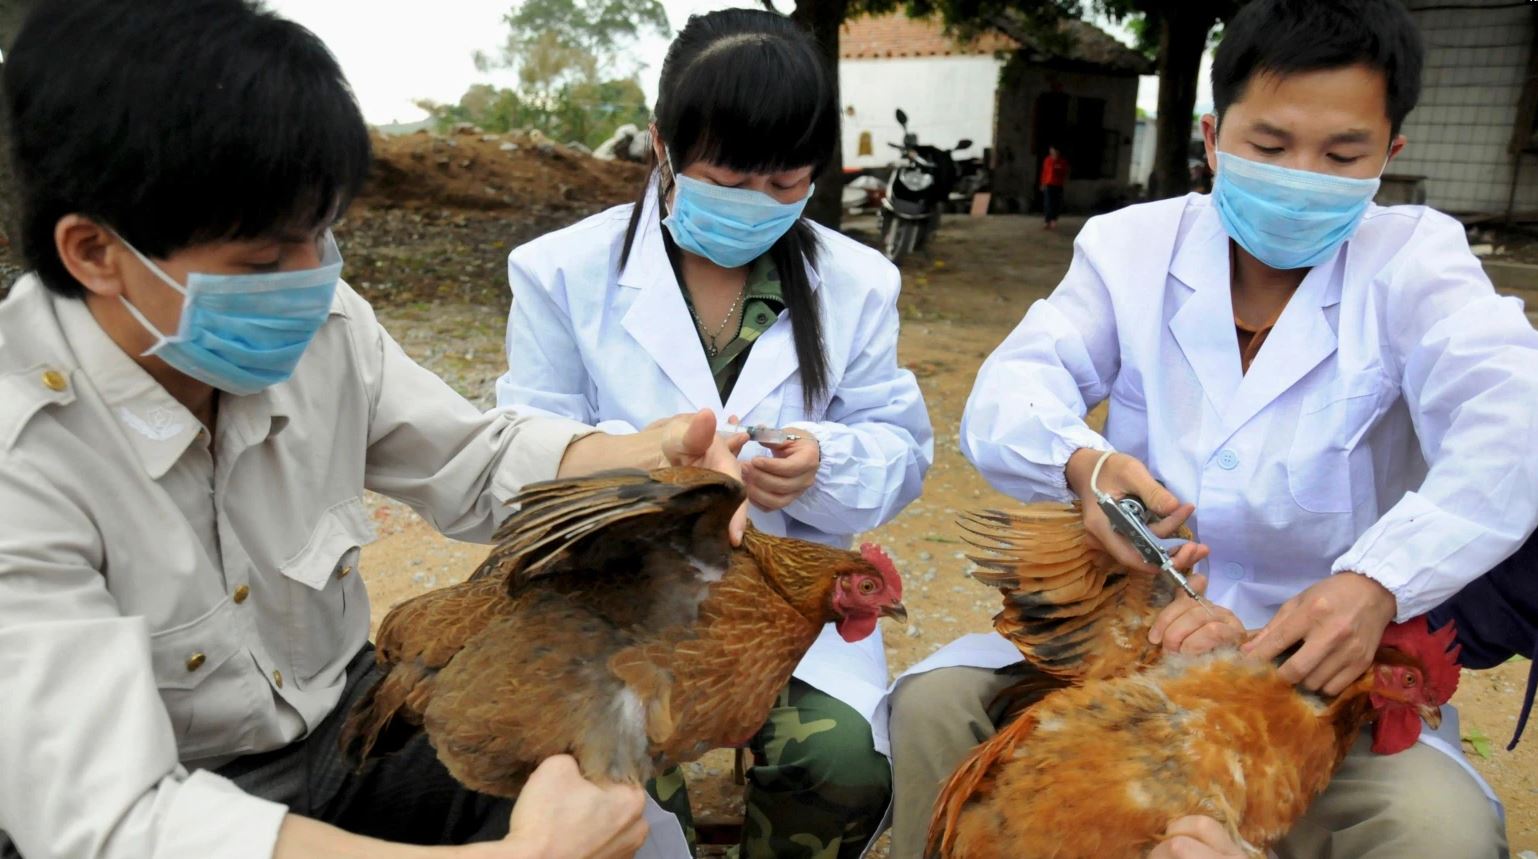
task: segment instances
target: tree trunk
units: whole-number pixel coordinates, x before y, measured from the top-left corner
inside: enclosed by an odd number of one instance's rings
[[[1172,3],[1167,5],[1160,16],[1159,75],[1159,92],[1154,165],[1149,184],[1149,198],[1156,199],[1180,195],[1190,190],[1188,155],[1201,61],[1205,51],[1208,35],[1217,19],[1215,12],[1204,3]]]
[[[8,120],[3,109],[0,109],[0,240],[9,241],[9,237],[16,236],[15,226],[16,208],[13,177],[10,165]],[[25,13],[30,4],[30,0],[0,0],[0,50],[8,53],[20,27]],[[9,283],[2,283],[0,290],[8,287]]]
[[[818,43],[834,88],[836,109],[843,111],[839,94],[839,47],[840,29],[846,13],[848,0],[800,0],[790,17],[801,27],[811,33]],[[842,144],[841,139],[830,161],[817,179],[816,190],[806,209],[807,216],[836,231],[841,226],[843,181]]]

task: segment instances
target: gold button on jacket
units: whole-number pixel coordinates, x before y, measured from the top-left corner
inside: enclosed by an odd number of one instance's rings
[[[43,385],[49,389],[56,392],[61,392],[67,389],[68,385],[68,380],[63,374],[56,370],[50,370],[43,371],[41,378]]]

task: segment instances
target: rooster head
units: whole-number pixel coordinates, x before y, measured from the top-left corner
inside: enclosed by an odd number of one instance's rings
[[[833,608],[839,618],[834,626],[844,641],[857,642],[873,633],[879,618],[883,616],[906,622],[907,614],[901,602],[902,583],[894,564],[879,546],[869,543],[861,546],[859,558],[838,571],[832,597]]]
[[[1432,632],[1424,615],[1402,623],[1392,624],[1386,629],[1373,665],[1370,702],[1377,715],[1373,731],[1373,750],[1380,754],[1394,754],[1409,748],[1418,740],[1423,720],[1435,730],[1441,723],[1441,708],[1456,692],[1460,670],[1458,662],[1459,647],[1453,644],[1456,633],[1452,623]]]

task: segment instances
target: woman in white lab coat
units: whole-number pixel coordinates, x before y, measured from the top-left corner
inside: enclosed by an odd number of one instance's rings
[[[767,532],[838,545],[889,520],[917,496],[933,454],[930,423],[916,380],[896,364],[898,272],[875,251],[801,217],[814,177],[838,146],[839,115],[833,86],[810,39],[781,15],[736,8],[693,18],[674,42],[663,67],[652,140],[656,165],[637,203],[608,211],[514,250],[508,264],[514,299],[508,330],[509,371],[497,384],[499,405],[563,415],[615,432],[634,431],[663,416],[707,407],[726,420],[793,431],[801,440],[771,449],[750,442],[742,451],[753,522]],[[890,776],[885,758],[874,750],[869,725],[888,680],[880,634],[846,645],[829,627],[807,655],[764,729],[754,740],[743,857],[803,855],[808,837],[846,857],[861,854],[887,807]]]

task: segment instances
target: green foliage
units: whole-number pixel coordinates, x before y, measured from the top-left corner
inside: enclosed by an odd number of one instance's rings
[[[547,99],[525,100],[517,91],[484,84],[474,84],[456,104],[442,104],[423,100],[416,103],[432,116],[439,131],[447,131],[462,123],[472,124],[494,134],[523,129],[537,129],[552,139],[564,142],[576,141],[593,148],[605,140],[620,126],[626,124],[644,125],[649,119],[650,109],[639,83],[631,79],[591,82],[579,81],[567,85]]]
[[[1484,759],[1489,759],[1491,755],[1491,741],[1483,731],[1476,726],[1470,725],[1461,738],[1463,742],[1468,744],[1475,754]]]
[[[625,59],[625,50],[646,33],[667,34],[669,29],[666,13],[659,0],[527,0],[504,17],[510,32],[498,58],[476,57],[481,68],[511,68],[517,71],[521,91],[527,96],[551,95],[571,83],[630,78],[639,71],[634,61]]]
[[[625,123],[644,124],[651,113],[638,81],[639,67],[626,53],[641,35],[668,32],[667,16],[659,0],[527,0],[504,16],[510,34],[496,56],[476,55],[476,64],[481,70],[512,69],[519,84],[512,90],[485,84],[472,85],[456,105],[419,101],[443,130],[459,123],[470,123],[492,132],[535,128],[556,140],[596,146]]]

